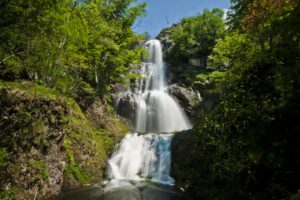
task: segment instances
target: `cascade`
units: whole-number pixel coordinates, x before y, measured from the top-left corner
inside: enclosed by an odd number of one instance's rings
[[[135,85],[129,92],[134,93],[137,98],[137,109],[135,115],[135,133],[129,133],[122,141],[108,162],[109,164],[109,174],[110,178],[120,180],[126,179],[135,180],[151,179],[153,181],[165,184],[174,184],[175,180],[170,176],[171,154],[171,150],[172,132],[186,130],[192,127],[187,117],[182,109],[179,105],[168,93],[165,77],[165,66],[163,61],[161,45],[158,40],[151,40],[145,43],[145,47],[149,53],[139,72],[141,79],[136,80]]]

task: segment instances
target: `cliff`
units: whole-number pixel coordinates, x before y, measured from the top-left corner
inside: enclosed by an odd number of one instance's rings
[[[0,199],[51,199],[60,193],[63,188],[79,186],[98,182],[103,178],[106,161],[114,146],[128,130],[114,114],[108,105],[102,103],[99,99],[95,99],[83,109],[73,99],[63,96],[54,90],[35,85],[30,82],[11,83],[3,81],[0,85],[0,127],[1,131],[0,140]]]

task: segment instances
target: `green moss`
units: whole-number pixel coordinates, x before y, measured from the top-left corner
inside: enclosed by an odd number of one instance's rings
[[[93,126],[92,122],[87,119],[84,114],[80,108],[77,104],[70,105],[72,114],[67,116],[68,124],[66,128],[67,133],[63,145],[66,151],[67,157],[67,165],[65,171],[66,178],[70,181],[74,179],[82,184],[94,182],[102,176],[101,171],[105,166],[108,157],[108,153],[113,149],[114,145],[114,140],[107,135],[107,130],[101,130],[97,129]],[[80,156],[84,154],[89,155],[88,158],[84,159]]]
[[[19,89],[24,90],[31,93],[32,94],[36,94],[43,95],[49,97],[55,98],[58,96],[62,96],[59,92],[53,89],[47,88],[33,83],[28,81],[16,82],[8,82],[0,81],[0,88],[15,88]]]
[[[49,164],[44,155],[47,151],[51,142],[56,142],[56,139],[61,139],[57,135],[57,133],[63,134],[62,143],[55,143],[61,146],[61,154],[66,157],[66,164],[64,174],[64,183],[68,186],[87,184],[99,182],[102,178],[108,156],[112,151],[116,143],[127,131],[127,127],[120,122],[114,115],[113,111],[105,105],[98,104],[104,107],[105,113],[100,121],[103,126],[96,126],[85,114],[73,99],[61,95],[55,90],[42,87],[32,83],[23,81],[25,82],[0,82],[0,88],[9,88],[0,90],[1,101],[5,106],[5,113],[13,113],[5,117],[6,122],[1,125],[6,136],[2,142],[7,148],[0,148],[0,168],[4,172],[14,176],[8,177],[3,173],[0,178],[5,178],[3,183],[10,182],[14,182],[19,176],[24,166],[28,173],[24,181],[28,185],[34,185],[39,187],[43,187],[48,184],[47,181],[49,176],[48,165]],[[21,195],[22,197],[31,193],[25,189],[16,193],[15,194],[13,189],[1,193],[1,199],[13,197]],[[20,163],[10,163],[8,148],[17,151],[10,155]],[[16,184],[11,187],[20,187]]]
[[[100,131],[93,128],[92,124],[86,118],[78,106],[74,106],[72,111],[73,115],[68,116],[67,135],[64,141],[64,145],[63,145],[66,150],[67,158],[67,165],[65,170],[65,174],[66,178],[70,181],[74,179],[80,183],[83,184],[94,182],[95,177],[99,178],[100,174],[101,168],[105,163],[107,158],[107,152],[112,148],[113,144],[112,139],[107,136],[104,131]],[[83,155],[85,150],[85,154],[89,154],[89,158],[85,160],[79,157],[82,153]]]
[[[29,167],[33,169],[32,170],[36,171],[35,172],[32,178],[32,179],[43,180],[47,180],[48,176],[49,176],[49,172],[47,167],[46,162],[45,160],[30,160],[28,163]]]
[[[104,150],[105,148],[106,152],[109,152],[115,145],[115,143],[113,139],[107,136],[105,132],[101,131],[96,131],[92,133],[93,137],[93,140],[97,141],[97,140],[101,141],[102,144],[101,149],[104,147]]]
[[[6,167],[8,165],[8,161],[9,155],[6,148],[0,148],[0,168],[2,167]]]
[[[10,200],[14,199],[16,195],[22,193],[22,192],[19,188],[15,187],[9,189],[8,190],[2,191],[0,191],[0,199],[3,200]]]
[[[72,142],[68,139],[67,138],[64,142],[64,147],[66,150],[67,161],[67,165],[65,169],[65,176],[68,180],[72,180],[72,178],[74,178],[82,184],[88,183],[91,178],[86,172],[84,172],[76,162],[74,158],[74,153],[71,148]]]
[[[95,130],[91,124],[86,118],[77,104],[72,104],[72,115],[69,115],[67,121],[69,122],[66,128],[67,134],[63,145],[66,151],[67,159],[67,165],[65,171],[65,177],[70,181],[74,179],[81,184],[85,184],[91,182],[93,178],[93,173],[96,173],[90,168],[94,168],[98,165],[102,165],[97,162],[91,165],[87,166],[88,162],[92,162],[97,160],[98,158],[91,156],[90,160],[84,161],[80,158],[80,154],[89,153],[88,151],[93,151],[94,154],[102,154],[107,155],[101,140],[104,138],[95,138]]]

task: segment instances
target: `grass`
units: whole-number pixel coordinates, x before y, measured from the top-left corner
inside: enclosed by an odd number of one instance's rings
[[[59,94],[59,91],[49,88],[44,87],[36,84],[32,82],[27,81],[13,82],[5,82],[0,80],[0,88],[14,88],[27,91],[28,92],[32,94],[37,94],[44,95],[51,98],[57,98],[58,96],[62,96],[60,92]]]

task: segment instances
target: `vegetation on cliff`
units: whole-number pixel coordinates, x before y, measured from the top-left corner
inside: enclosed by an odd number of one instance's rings
[[[122,121],[116,118],[113,113],[109,110],[107,105],[103,105],[99,99],[90,106],[93,110],[101,109],[101,112],[93,113],[88,109],[82,111],[78,104],[72,99],[62,95],[58,91],[40,86],[33,83],[24,81],[22,82],[2,82],[0,86],[0,104],[2,109],[0,113],[1,141],[0,140],[1,148],[0,152],[1,168],[0,178],[1,190],[0,195],[1,199],[19,199],[50,198],[58,194],[61,190],[62,186],[71,187],[99,182],[104,176],[104,170],[106,163],[108,157],[112,151],[115,144],[127,133],[127,129]],[[89,117],[92,113],[93,118]]]
[[[209,56],[208,69],[203,73],[197,74],[193,86],[199,89],[204,99],[198,110],[198,123],[190,133],[192,141],[187,140],[188,150],[183,149],[179,152],[175,150],[178,145],[174,144],[174,173],[176,179],[191,192],[193,199],[287,199],[300,188],[300,154],[299,149],[300,139],[299,135],[300,129],[298,121],[300,114],[299,102],[300,98],[300,58],[300,37],[299,2],[291,0],[253,0],[249,1],[233,0],[233,10],[229,15],[225,36],[217,39],[213,49]],[[185,157],[180,156],[181,152]],[[182,138],[178,135],[178,139]]]
[[[223,19],[224,11],[216,8],[212,10],[204,10],[203,13],[192,17],[182,19],[180,23],[175,25],[168,29],[164,29],[158,38],[163,40],[163,44],[170,43],[167,48],[168,48],[165,54],[165,58],[168,64],[169,73],[171,73],[171,79],[178,83],[184,84],[186,86],[192,86],[197,78],[196,75],[206,70],[209,55],[210,55],[218,39],[223,37],[225,33],[225,23]],[[164,41],[165,34],[169,35],[167,39],[169,41]],[[193,58],[196,63],[193,63]]]

